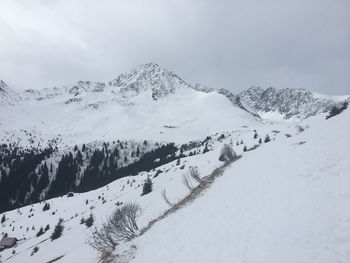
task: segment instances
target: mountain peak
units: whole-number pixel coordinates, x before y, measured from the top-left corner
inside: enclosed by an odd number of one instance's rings
[[[12,106],[16,104],[21,98],[16,92],[9,88],[7,84],[4,81],[0,80],[0,105],[8,106]]]
[[[115,87],[119,88],[124,97],[135,96],[145,91],[151,91],[153,100],[157,100],[170,94],[175,93],[176,89],[183,87],[188,87],[189,85],[174,73],[165,69],[161,68],[158,64],[154,63],[146,63],[135,68],[126,73],[119,75],[116,79],[109,82],[108,84]]]

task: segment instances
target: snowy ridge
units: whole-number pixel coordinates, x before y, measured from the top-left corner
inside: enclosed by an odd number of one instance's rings
[[[138,67],[108,83],[84,81],[79,81],[73,85],[40,90],[27,90],[22,93],[23,100],[18,102],[11,110],[2,110],[0,116],[0,137],[2,141],[10,141],[23,145],[28,144],[28,131],[34,138],[32,144],[42,144],[55,138],[59,138],[60,143],[59,147],[65,147],[97,140],[133,139],[161,141],[184,142],[212,134],[258,121],[255,117],[235,106],[227,97],[215,92],[205,93],[194,89],[188,84],[175,74],[160,67],[156,64],[149,63]],[[212,126],[215,121],[218,125]]]
[[[100,255],[85,243],[92,233],[83,220],[92,215],[95,220],[92,225],[100,227],[116,208],[128,202],[138,203],[143,211],[138,222],[140,230],[137,237],[128,241],[121,241],[113,253],[117,262],[129,263],[200,262],[236,263],[277,262],[304,263],[347,262],[350,258],[350,180],[348,174],[350,168],[349,135],[350,113],[348,109],[327,119],[324,112],[345,100],[350,100],[347,96],[333,97],[301,90],[252,88],[237,95],[224,89],[217,90],[203,86],[188,84],[175,74],[152,63],[135,68],[107,83],[80,81],[72,85],[41,90],[27,90],[18,94],[0,81],[0,144],[1,148],[0,197],[7,195],[10,203],[17,202],[0,215],[1,237],[5,234],[20,239],[14,247],[0,251],[1,260],[5,263],[26,262],[97,262]],[[230,145],[241,158],[225,168],[224,173],[194,200],[168,216],[162,217],[170,207],[161,195],[166,194],[169,203],[175,204],[187,197],[201,180],[223,165],[219,158],[223,145]],[[64,225],[63,236],[51,241],[50,236],[61,217]],[[142,195],[142,188],[148,178],[153,182],[152,192]],[[190,166],[199,170],[199,180],[189,177]],[[146,232],[140,231],[158,217],[157,222]],[[278,122],[265,122],[260,119],[281,120]],[[48,177],[42,188],[39,180]],[[48,229],[40,233],[41,226]],[[56,197],[43,201],[46,197]],[[188,184],[183,183],[187,176]]]
[[[17,102],[21,100],[21,99],[20,95],[8,87],[6,83],[4,81],[0,80],[0,107],[14,106]]]
[[[277,89],[272,87],[265,89],[258,87],[251,87],[251,88],[238,94],[239,99],[244,107],[254,112],[263,118],[270,118],[274,119],[278,118],[281,120],[285,119],[289,120],[293,119],[295,121],[301,120],[329,110],[334,105],[342,101],[344,101],[350,98],[350,96],[331,96],[315,93],[301,89]]]

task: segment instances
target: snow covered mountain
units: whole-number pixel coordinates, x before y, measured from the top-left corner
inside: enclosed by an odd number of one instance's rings
[[[215,92],[207,93],[201,92],[194,89],[175,74],[159,67],[155,64],[146,64],[118,77],[108,83],[81,81],[71,86],[57,87],[38,91],[28,90],[21,93],[22,100],[16,101],[10,109],[2,109],[0,116],[0,134],[5,141],[14,139],[24,144],[29,140],[23,131],[28,131],[45,141],[60,137],[63,145],[79,144],[94,140],[106,140],[118,138],[125,139],[145,139],[183,142],[204,137],[207,135],[256,122],[256,118],[232,104],[226,97]],[[217,125],[212,125],[215,121]]]
[[[237,95],[225,89],[218,90],[198,85],[188,84],[174,73],[162,68],[158,64],[149,63],[135,68],[107,83],[100,82],[80,81],[74,84],[61,87],[48,88],[41,90],[27,90],[20,92],[13,91],[4,82],[0,82],[0,135],[3,141],[15,141],[23,145],[29,142],[28,132],[40,139],[41,144],[59,136],[64,146],[96,140],[114,139],[116,135],[123,139],[141,139],[166,140],[170,137],[172,141],[184,142],[193,139],[197,139],[214,133],[255,122],[259,119],[298,121],[322,112],[327,111],[334,105],[350,97],[334,97],[318,94],[303,90],[279,89],[270,88],[266,89],[254,87],[242,92]],[[31,142],[40,143],[31,137]]]
[[[6,83],[1,80],[0,81],[0,107],[4,107],[13,106],[19,101],[22,99],[21,98],[18,93],[15,92],[6,85]]]
[[[187,83],[175,74],[152,62],[131,70],[106,83],[102,82],[80,81],[72,85],[37,90],[13,91],[4,82],[0,81],[0,214],[0,235],[18,238],[14,247],[0,246],[0,262],[97,262],[106,255],[114,262],[288,262],[347,262],[350,258],[350,212],[350,181],[346,173],[350,169],[349,136],[350,113],[344,101],[349,101],[349,96],[332,97],[302,90],[263,88],[254,87],[237,94],[224,89],[215,89]],[[87,244],[93,232],[104,224],[115,210],[131,202],[138,204],[143,211],[137,221],[138,229],[133,238],[119,241],[114,249],[109,248],[101,255]],[[222,158],[222,149],[233,149],[238,155],[229,160]],[[62,236],[56,239],[52,237],[56,226],[63,226]],[[150,180],[151,186],[145,195],[144,189]]]
[[[299,121],[314,115],[330,110],[331,107],[340,102],[347,100],[349,100],[350,96],[331,96],[319,94],[301,89],[277,89],[272,87],[265,89],[258,87],[253,87],[238,94],[238,97],[244,108],[256,113],[258,115],[263,119],[278,120],[287,119],[285,120]]]
[[[100,227],[116,208],[128,202],[135,202],[140,205],[143,211],[138,221],[140,230],[134,239],[121,242],[110,255],[112,262],[238,262],[318,262],[347,262],[350,257],[350,223],[349,198],[350,180],[347,172],[350,168],[349,135],[350,112],[347,111],[328,120],[322,114],[307,119],[298,124],[267,124],[261,127],[251,126],[210,137],[211,146],[208,152],[182,158],[160,166],[156,169],[120,179],[94,191],[60,197],[7,212],[2,216],[6,219],[1,223],[1,232],[20,239],[15,246],[0,252],[2,262],[98,262],[100,255],[86,243],[91,235],[91,229],[83,222],[92,214],[94,218],[93,225]],[[241,158],[225,167],[218,159],[222,145],[231,143]],[[191,180],[192,191],[183,183],[183,179],[188,173],[191,166],[197,166],[202,183]],[[62,236],[54,240],[49,238],[60,217],[64,226]],[[146,195],[141,196],[142,186],[147,178],[152,178],[153,190]],[[272,141],[259,145],[259,138],[264,138],[268,133]],[[164,199],[164,193],[168,201],[178,205],[170,207]],[[244,151],[244,146],[252,150]]]

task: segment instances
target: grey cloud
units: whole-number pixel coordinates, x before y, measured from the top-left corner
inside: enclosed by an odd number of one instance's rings
[[[139,0],[119,1],[106,0],[46,1],[2,0],[0,4],[0,78],[17,89],[40,88],[71,83],[80,80],[108,81],[132,67],[148,62],[155,62],[177,73],[186,80],[192,83],[199,83],[218,88],[226,88],[236,92],[254,85],[265,87],[272,86],[282,88],[303,88],[329,94],[350,94],[350,17],[348,13],[350,2],[345,0],[276,1],[270,0],[239,1],[187,0],[167,1],[155,0],[143,1]]]

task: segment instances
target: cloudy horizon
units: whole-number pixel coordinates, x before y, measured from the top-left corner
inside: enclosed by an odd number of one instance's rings
[[[199,1],[193,0],[163,1],[159,0],[105,1],[79,0],[74,1],[40,0],[27,1],[21,0],[5,0],[0,2],[0,79],[15,89],[37,89],[70,84],[80,80],[102,81],[106,82],[139,65],[152,62],[174,72],[191,84],[198,83],[215,88],[223,88],[237,92],[253,86],[284,88],[302,88],[321,93],[336,95],[350,94],[350,14],[350,2],[345,0],[277,1],[228,1],[224,0],[220,2],[209,0]]]

